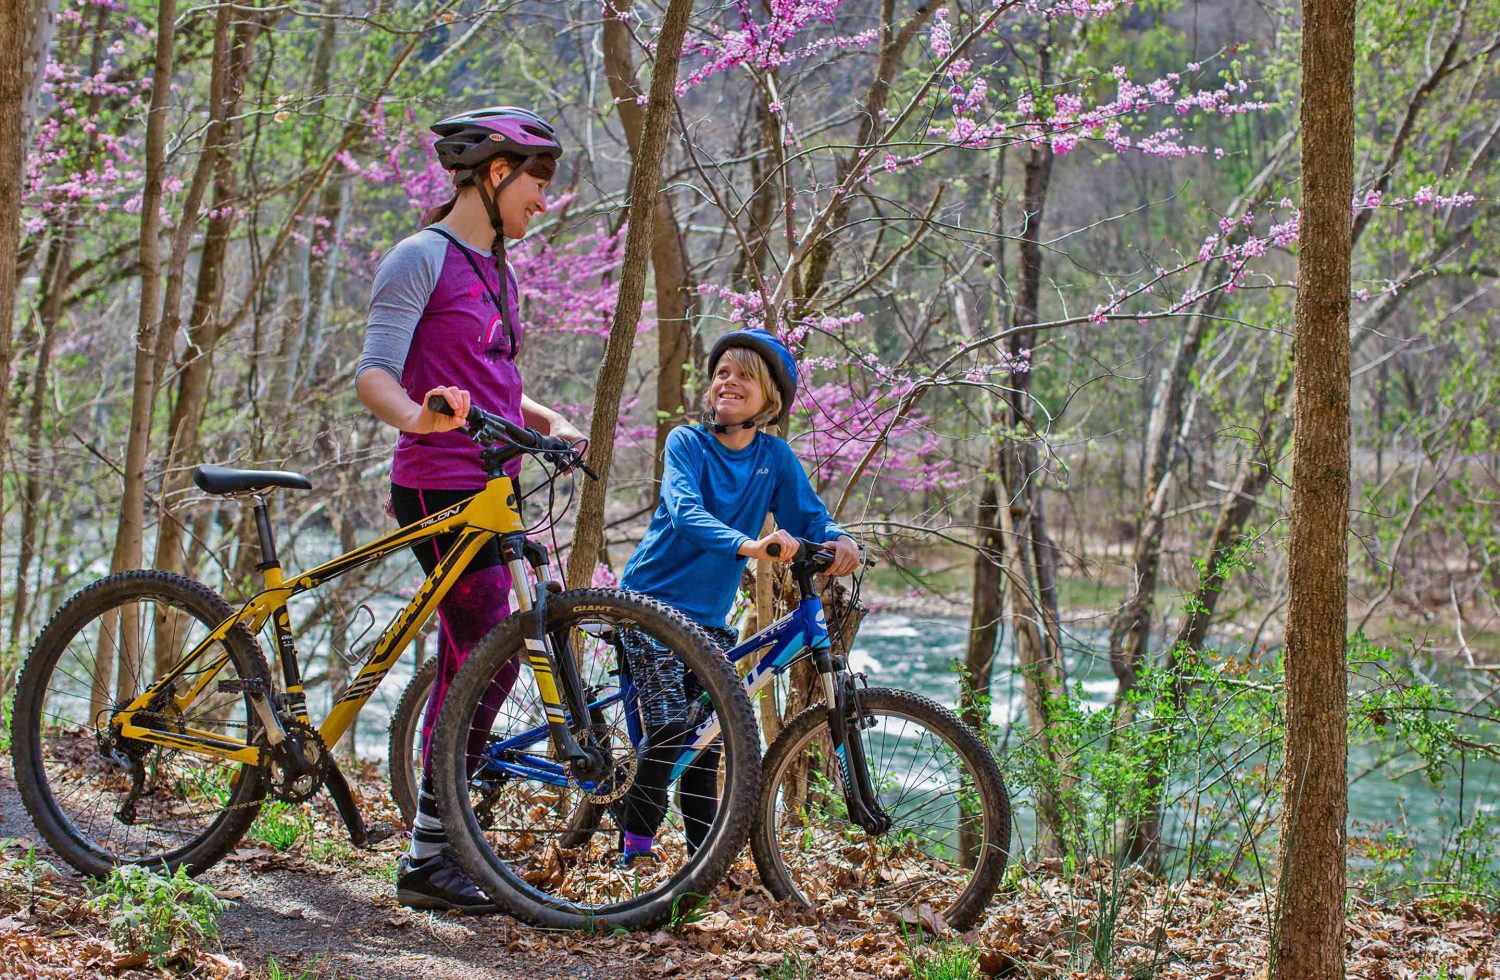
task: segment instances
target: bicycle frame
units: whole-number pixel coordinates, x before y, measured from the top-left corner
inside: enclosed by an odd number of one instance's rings
[[[770,681],[808,653],[813,657],[823,687],[824,701],[831,713],[830,730],[844,775],[845,797],[852,820],[871,833],[883,833],[891,825],[871,784],[858,725],[846,726],[845,717],[853,689],[838,684],[823,605],[808,583],[796,610],[726,652],[727,659],[736,664],[755,661],[744,674],[743,685],[748,696],[754,698]],[[539,725],[487,747],[481,772],[498,773],[560,787],[569,785],[568,772],[561,764],[524,751],[547,737],[550,726]],[[677,781],[692,762],[710,747],[721,731],[717,716],[712,714],[694,731],[690,742],[683,747],[667,779],[667,786]],[[621,701],[624,694],[617,692],[588,704],[589,712]]]
[[[822,604],[815,595],[802,600],[797,609],[728,651],[725,657],[735,664],[756,660],[744,675],[743,686],[752,699],[778,674],[784,671],[810,650],[815,654],[831,649]],[[486,769],[555,786],[565,786],[569,782],[564,767],[558,763],[528,754],[524,750],[540,743],[548,736],[548,726],[539,725],[486,747]],[[676,781],[691,762],[710,746],[719,735],[720,725],[716,715],[704,721],[693,734],[668,777],[668,784]],[[588,704],[590,711],[619,703],[623,696],[619,691]],[[832,685],[831,674],[824,674],[828,688]],[[832,692],[825,690],[830,704],[834,703]],[[500,758],[513,755],[517,758]]]
[[[252,765],[260,764],[262,748],[189,727],[168,730],[139,723],[137,713],[161,713],[156,706],[162,697],[171,697],[173,708],[182,713],[200,697],[229,661],[228,652],[219,654],[183,692],[175,684],[210,648],[239,626],[255,635],[269,620],[274,626],[288,709],[301,723],[309,722],[286,603],[293,597],[315,588],[351,570],[436,536],[457,532],[457,542],[373,644],[358,675],[338,697],[317,731],[330,747],[348,730],[358,713],[480,549],[492,538],[523,533],[515,484],[509,477],[496,477],[477,495],[298,575],[287,578],[272,555],[261,566],[265,588],[219,625],[165,674],[112,717],[123,737]],[[245,679],[245,689],[274,744],[283,732],[265,693],[273,689],[271,678]],[[561,715],[561,703],[546,656],[529,658],[544,704]],[[524,563],[518,556],[509,563],[519,612],[531,609]]]

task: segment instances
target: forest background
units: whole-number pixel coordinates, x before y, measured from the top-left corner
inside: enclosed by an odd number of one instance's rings
[[[606,498],[599,546],[568,557],[570,580],[611,581],[650,515],[665,432],[695,417],[704,348],[732,325],[769,324],[797,346],[806,377],[788,434],[829,506],[882,558],[865,593],[884,612],[967,619],[947,697],[1004,752],[1032,866],[1066,870],[1137,860],[1174,877],[1266,886],[1279,806],[1280,634],[1287,589],[1300,20],[1296,5],[1240,2],[786,0],[701,6],[689,22],[652,231],[646,308],[627,360],[605,358],[630,216],[627,197],[661,10],[650,4],[576,2],[236,4],[46,0],[40,30],[19,34],[23,168],[13,324],[0,343],[3,506],[0,692],[8,692],[27,643],[67,594],[113,567],[174,568],[242,597],[258,558],[244,510],[204,499],[189,481],[197,462],[293,469],[310,475],[320,492],[274,499],[284,561],[299,568],[382,532],[391,435],[353,396],[370,282],[378,257],[451,192],[425,127],[453,111],[488,104],[530,105],[556,125],[567,148],[548,215],[513,249],[529,332],[520,362],[529,393],[583,424],[598,411],[600,364],[625,370]],[[1467,0],[1375,0],[1360,7],[1356,42],[1349,689],[1355,779],[1427,785],[1439,820],[1412,827],[1397,813],[1357,814],[1355,891],[1368,901],[1421,900],[1452,909],[1497,909],[1495,711],[1500,663],[1500,401],[1495,398],[1495,158],[1500,137],[1500,8]],[[360,602],[413,587],[415,567],[389,563],[346,577],[302,612],[324,693],[346,678]],[[746,584],[751,616],[775,614],[775,584],[763,573]],[[1025,709],[1003,724],[992,709],[999,678],[1012,678]],[[1085,680],[1110,682],[1104,703],[1086,697]],[[763,722],[796,705],[786,689]]]

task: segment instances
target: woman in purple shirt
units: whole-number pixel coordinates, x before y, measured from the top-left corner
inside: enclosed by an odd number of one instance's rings
[[[546,190],[562,151],[553,129],[532,112],[514,107],[494,107],[463,113],[435,124],[437,158],[454,176],[454,198],[424,216],[424,229],[397,244],[383,257],[373,284],[366,340],[355,379],[359,398],[377,417],[400,431],[392,467],[391,504],[402,526],[466,499],[485,487],[486,478],[477,447],[459,429],[472,403],[551,436],[577,441],[583,435],[557,413],[525,397],[515,359],[523,343],[515,276],[505,259],[505,238],[524,238],[530,219],[546,210]],[[421,727],[424,769],[411,845],[398,864],[397,898],[409,907],[481,912],[497,911],[453,860],[435,807],[428,754],[432,728],[452,677],[471,649],[508,613],[510,578],[493,541],[474,560],[440,604],[439,669]],[[430,574],[457,536],[446,534],[413,547],[424,570]],[[455,414],[437,415],[425,406],[434,394],[445,398]],[[485,709],[498,712],[503,693]]]

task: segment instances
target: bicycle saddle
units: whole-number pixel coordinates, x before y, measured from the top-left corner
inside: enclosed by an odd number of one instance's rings
[[[293,489],[310,490],[313,486],[308,478],[295,472],[277,471],[242,470],[206,464],[194,467],[193,478],[198,488],[209,494],[229,494],[254,491],[271,487],[281,487]]]

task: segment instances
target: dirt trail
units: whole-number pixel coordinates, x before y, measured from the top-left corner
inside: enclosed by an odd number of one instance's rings
[[[378,846],[373,855],[360,855],[365,867],[357,869],[319,863],[298,855],[278,853],[248,841],[201,879],[232,903],[219,920],[224,954],[242,962],[253,974],[264,974],[270,956],[293,977],[307,970],[317,977],[400,978],[422,977],[426,980],[476,980],[492,978],[612,978],[639,975],[602,941],[594,951],[567,948],[561,941],[551,953],[538,943],[536,930],[523,930],[502,916],[466,919],[415,912],[395,905],[391,883],[376,876],[382,864],[395,862],[398,846],[395,837]],[[38,856],[67,871],[42,843],[23,807],[7,759],[0,766],[0,838],[38,843]],[[69,875],[61,882],[68,893],[82,894],[83,879]]]

